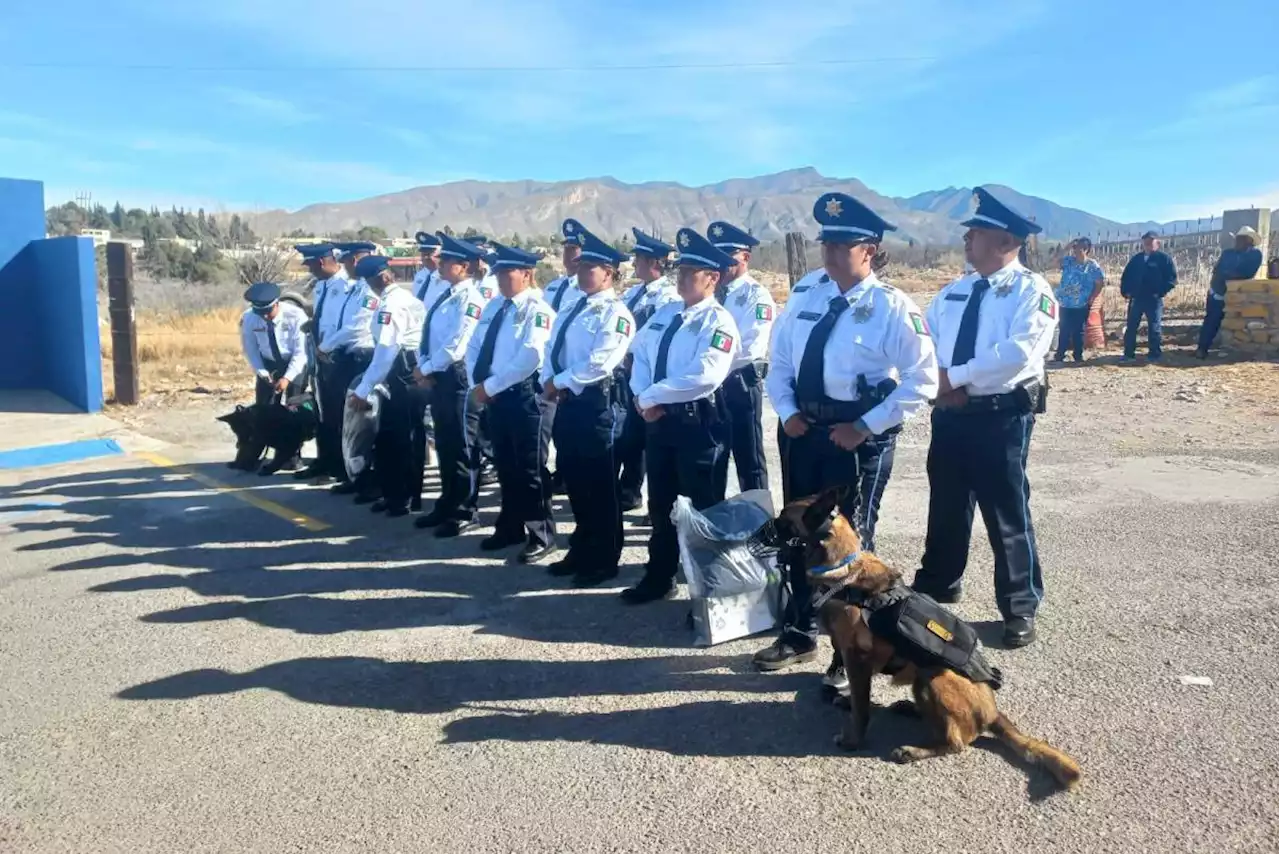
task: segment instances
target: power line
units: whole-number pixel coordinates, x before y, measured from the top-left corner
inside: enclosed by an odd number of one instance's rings
[[[109,63],[62,61],[36,61],[28,62],[0,61],[0,68],[102,71],[211,72],[390,72],[429,73],[481,72],[490,73],[584,73],[677,70],[737,70],[848,66],[939,61],[951,58],[943,55],[902,56],[762,61],[755,62],[649,63],[580,66],[560,65],[517,66],[361,65],[213,65],[157,63]],[[1038,52],[1027,52],[1022,56],[1037,56]]]

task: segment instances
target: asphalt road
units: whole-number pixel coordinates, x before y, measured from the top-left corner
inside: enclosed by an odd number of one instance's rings
[[[1068,427],[1090,421],[1078,411],[1076,419],[1044,417],[1032,451],[1033,506],[1048,586],[1037,645],[988,655],[1008,676],[1000,704],[1020,726],[1078,757],[1086,775],[1078,792],[1049,795],[1048,779],[986,743],[961,755],[902,767],[885,760],[892,747],[923,735],[914,722],[876,716],[867,753],[847,756],[832,745],[841,712],[818,702],[819,662],[799,672],[756,675],[747,659],[766,639],[748,639],[707,650],[690,648],[680,601],[627,610],[610,590],[571,592],[536,569],[476,557],[481,531],[446,544],[286,479],[262,482],[209,464],[196,469],[329,526],[314,532],[164,468],[133,458],[18,473],[0,484],[0,850],[17,852],[438,851],[949,851],[1275,851],[1277,846],[1277,456],[1273,422],[1253,444],[1187,444],[1173,430],[1126,443]],[[922,547],[927,495],[923,461],[929,425],[920,420],[905,432],[883,514],[880,552],[910,574]],[[989,550],[979,525],[972,547],[967,601],[957,609],[998,642]],[[622,581],[636,578],[646,533],[632,525]],[[886,705],[901,694],[879,683],[873,696]],[[1210,677],[1211,688],[1180,684],[1186,675]],[[218,449],[200,448],[191,457],[212,460]]]

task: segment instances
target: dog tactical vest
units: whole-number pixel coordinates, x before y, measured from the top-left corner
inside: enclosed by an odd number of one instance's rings
[[[874,634],[891,643],[898,656],[920,667],[947,667],[977,683],[987,682],[997,691],[1002,685],[1002,672],[987,662],[980,649],[977,634],[971,626],[931,598],[902,584],[884,592],[869,596],[853,587],[842,589],[834,596],[864,609],[866,623]]]

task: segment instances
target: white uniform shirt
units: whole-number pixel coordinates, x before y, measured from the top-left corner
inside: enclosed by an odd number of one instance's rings
[[[493,396],[539,373],[545,358],[555,314],[534,289],[526,289],[513,297],[501,321],[495,342],[490,376],[483,382],[486,393]],[[475,370],[482,346],[490,327],[506,300],[500,294],[488,303],[468,345],[466,356],[467,375],[473,386]]]
[[[627,289],[622,296],[622,300],[637,322],[641,329],[658,309],[669,303],[682,301],[677,292],[676,285],[664,275],[648,283],[640,282]]]
[[[438,293],[438,289],[444,281],[438,271],[422,268],[415,273],[411,289],[413,294],[428,307],[431,305],[431,294],[434,292]]]
[[[970,395],[983,396],[1010,392],[1024,380],[1044,377],[1044,360],[1055,339],[1058,307],[1051,288],[1043,277],[1028,270],[1016,260],[988,278],[990,285],[980,304],[974,358],[964,365],[952,366],[951,361],[962,318],[975,281],[981,278],[976,272],[965,275],[943,288],[928,307],[928,325],[936,341],[939,365],[947,369],[949,381],[955,387],[965,386]]]
[[[428,375],[446,370],[453,363],[464,359],[472,335],[483,313],[484,302],[474,281],[466,278],[445,291],[438,291],[432,305],[427,307],[422,333],[422,340],[428,348],[428,352],[419,352],[418,367],[422,374]],[[439,303],[433,314],[430,310]]]
[[[541,384],[553,379],[556,388],[581,394],[586,387],[598,383],[611,376],[624,359],[635,332],[633,317],[613,290],[607,288],[589,296],[580,293],[580,299],[570,301],[571,308],[562,308],[556,316],[540,375]],[[561,326],[568,324],[559,360],[559,372],[554,370],[552,357]],[[578,303],[583,303],[583,309],[575,314]]]
[[[291,382],[298,378],[307,365],[306,342],[302,327],[308,319],[304,310],[290,302],[280,301],[276,318],[268,320],[249,309],[241,317],[241,344],[246,359],[256,374],[268,371],[266,364],[274,359],[268,331],[268,323],[274,327],[276,340],[281,359],[288,362],[283,377]]]
[[[330,331],[324,331],[318,349],[327,354],[341,349],[370,350],[374,345],[372,326],[374,315],[380,309],[381,300],[368,286],[362,277],[356,280],[345,280],[342,294],[329,294],[332,299],[326,298],[325,313],[329,317],[331,310],[330,302],[334,305],[333,321],[335,325]]]
[[[577,299],[581,298],[582,294],[577,285],[577,275],[572,276],[563,276],[551,282],[546,287],[544,297],[549,306],[559,314],[564,314],[573,307]],[[563,290],[563,296],[560,295]]]
[[[779,311],[776,319],[774,328],[776,329],[777,324],[795,302],[798,295],[803,294],[820,284],[825,284],[831,280],[824,268],[818,268],[808,272],[798,280],[790,292],[787,300]]]
[[[372,359],[354,393],[356,397],[369,400],[376,385],[384,381],[402,351],[415,352],[418,348],[424,316],[424,308],[412,293],[398,283],[393,283],[386,288],[382,296],[379,310],[375,314],[371,330],[374,347]]]
[[[340,268],[336,274],[326,279],[317,279],[313,289],[315,307],[313,321],[314,334],[317,341],[321,341],[340,326],[339,317],[343,314],[344,302],[349,293],[355,289],[349,279],[345,270]]]
[[[823,386],[826,396],[837,401],[852,401],[858,399],[857,382],[860,374],[872,388],[885,378],[896,377],[899,386],[882,402],[861,417],[874,435],[903,423],[935,397],[938,390],[938,366],[933,343],[918,307],[907,295],[880,282],[873,274],[844,294],[851,308],[840,315],[824,348]],[[841,294],[835,281],[828,278],[827,283],[818,283],[789,300],[794,303],[776,325],[771,366],[765,388],[782,423],[799,412],[795,387],[808,339],[818,320],[827,313],[831,300]]]
[[[747,274],[727,283],[725,306],[733,317],[741,338],[731,371],[740,369],[754,362],[763,362],[768,360],[771,331],[774,325],[777,309],[776,302],[769,290]]]
[[[710,296],[690,308],[682,302],[665,304],[637,336],[630,386],[640,406],[646,408],[662,404],[685,403],[708,397],[723,384],[739,351],[739,333],[731,313]],[[677,316],[683,316],[683,323],[671,338],[667,355],[665,378],[655,383],[653,379],[662,339]]]
[[[499,296],[500,293],[496,274],[490,272],[483,277],[480,281],[475,284],[485,304]]]

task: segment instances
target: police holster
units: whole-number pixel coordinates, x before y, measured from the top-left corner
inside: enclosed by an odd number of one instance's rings
[[[865,411],[869,411],[887,399],[898,386],[897,381],[890,377],[885,378],[872,387],[864,374],[858,374],[856,385],[859,401],[866,401]],[[895,435],[901,431],[903,425],[899,424],[884,431],[881,436]]]

